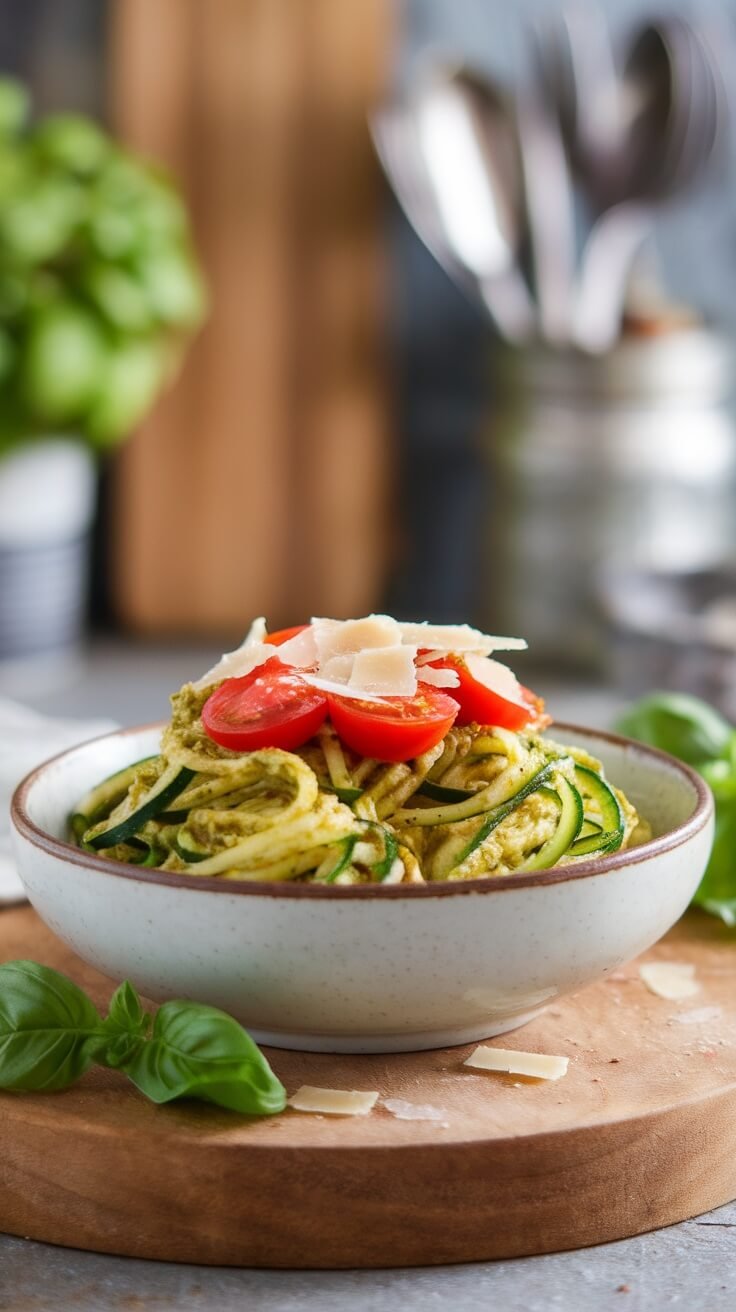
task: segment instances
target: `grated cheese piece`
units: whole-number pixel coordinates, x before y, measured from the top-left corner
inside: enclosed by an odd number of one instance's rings
[[[422,648],[430,648],[445,652],[450,651],[458,653],[473,652],[485,654],[499,650],[523,650],[527,648],[526,641],[518,638],[487,635],[468,625],[438,625],[422,622],[402,622],[398,624],[403,642],[417,645]]]
[[[362,650],[355,654],[349,682],[349,688],[386,696],[414,696],[417,689],[417,677],[414,662],[417,650],[413,647],[392,645]]]
[[[372,1110],[379,1096],[378,1092],[371,1091],[339,1090],[303,1085],[288,1099],[288,1105],[297,1111],[339,1115],[366,1115]]]
[[[463,1064],[470,1067],[491,1071],[517,1074],[539,1079],[556,1080],[562,1077],[567,1073],[569,1058],[545,1054],[506,1050],[479,1045]]]
[[[512,670],[506,665],[484,656],[468,653],[463,658],[468,670],[472,677],[493,692],[507,700],[523,704],[523,693],[520,685]]]
[[[338,683],[348,683],[352,672],[354,660],[354,654],[344,653],[335,655],[327,659],[319,668],[319,676],[329,680],[333,680]]]
[[[459,674],[456,670],[448,669],[436,669],[424,666],[418,672],[418,677],[421,682],[440,688],[446,688],[457,687],[460,682]]]
[[[667,961],[643,963],[639,968],[640,977],[650,992],[661,998],[674,1001],[690,997],[699,992],[699,986],[694,977],[695,967],[690,963],[676,963]]]
[[[445,1128],[448,1124],[446,1120],[447,1114],[444,1108],[439,1108],[429,1104],[415,1104],[400,1098],[390,1098],[384,1100],[382,1105],[397,1119],[411,1121],[431,1121],[441,1123]]]
[[[192,685],[195,690],[200,690],[229,678],[243,677],[248,674],[274,656],[276,650],[273,646],[257,642],[249,644],[245,643],[239,648],[223,655],[219,662]]]
[[[370,615],[359,619],[340,621],[316,618],[312,620],[320,665],[333,656],[342,653],[357,653],[369,648],[380,648],[390,646],[400,646],[402,639],[399,625],[393,618],[383,615]]]
[[[289,639],[273,650],[285,664],[288,664],[300,669],[307,668],[316,665],[318,657],[316,639],[313,629],[309,626],[300,633]]]

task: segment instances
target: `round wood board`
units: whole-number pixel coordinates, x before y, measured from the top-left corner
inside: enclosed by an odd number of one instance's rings
[[[195,1102],[156,1108],[114,1071],[92,1071],[73,1090],[53,1095],[0,1095],[0,1230],[53,1243],[139,1257],[214,1264],[302,1268],[379,1267],[432,1264],[542,1253],[607,1241],[667,1225],[736,1197],[736,936],[697,912],[685,918],[647,957],[694,963],[699,993],[681,1002],[664,1001],[644,988],[636,962],[575,996],[553,1003],[541,1017],[495,1045],[570,1056],[568,1075],[554,1083],[470,1070],[461,1065],[473,1046],[404,1055],[338,1056],[269,1050],[267,1055],[290,1093],[300,1085],[380,1090],[381,1097],[442,1109],[442,1121],[400,1120],[380,1103],[365,1117],[320,1117],[288,1110],[276,1118],[248,1119]],[[0,959],[32,958],[70,974],[103,1005],[111,994],[111,982],[83,964],[26,907],[0,912]]]

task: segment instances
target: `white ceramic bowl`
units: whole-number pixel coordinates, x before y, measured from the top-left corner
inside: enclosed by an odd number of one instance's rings
[[[12,808],[16,861],[28,895],[43,920],[85,960],[116,981],[127,977],[150,998],[188,997],[222,1007],[238,1017],[259,1043],[314,1051],[381,1052],[417,1050],[480,1040],[523,1025],[556,996],[577,989],[621,965],[654,943],[683,913],[703,873],[712,842],[713,804],[709,790],[693,771],[668,756],[622,738],[556,724],[555,740],[581,745],[602,760],[612,781],[621,786],[653,827],[654,839],[635,849],[536,874],[454,883],[343,888],[206,879],[144,870],[81,851],[65,840],[67,817],[79,798],[103,777],[157,750],[160,727],[116,732],[68,751],[35,770],[17,789]]]

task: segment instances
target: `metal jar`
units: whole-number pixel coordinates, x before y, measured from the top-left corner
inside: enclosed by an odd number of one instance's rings
[[[605,630],[596,594],[600,571],[635,566],[686,569],[706,567],[736,554],[736,424],[731,400],[735,356],[732,341],[700,327],[649,337],[628,337],[602,358],[542,348],[507,355],[501,362],[499,406],[490,428],[491,506],[483,607],[485,623],[527,638],[535,656],[591,668],[602,662]]]

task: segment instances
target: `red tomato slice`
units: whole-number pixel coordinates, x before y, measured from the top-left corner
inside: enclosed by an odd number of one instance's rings
[[[430,663],[433,667],[452,669],[459,673],[460,685],[447,690],[449,696],[459,703],[458,726],[474,723],[484,726],[496,726],[514,731],[529,727],[541,730],[551,723],[551,718],[544,711],[544,701],[519,683],[520,700],[512,700],[492,690],[473,677],[460,656],[448,655]],[[421,679],[421,667],[418,672]]]
[[[311,687],[293,670],[274,657],[246,676],[225,680],[207,700],[202,710],[202,722],[209,737],[220,745],[235,751],[250,751],[265,747],[275,747],[290,751],[303,745],[317,732],[327,715],[327,700],[323,693]]]
[[[441,740],[450,729],[458,713],[456,700],[425,684],[413,697],[389,697],[380,702],[365,701],[329,694],[328,699],[330,719],[338,735],[345,744],[360,755],[391,762],[410,760],[428,750]]]
[[[266,636],[264,642],[268,644],[279,646],[306,629],[308,625],[304,624],[280,630]]]

